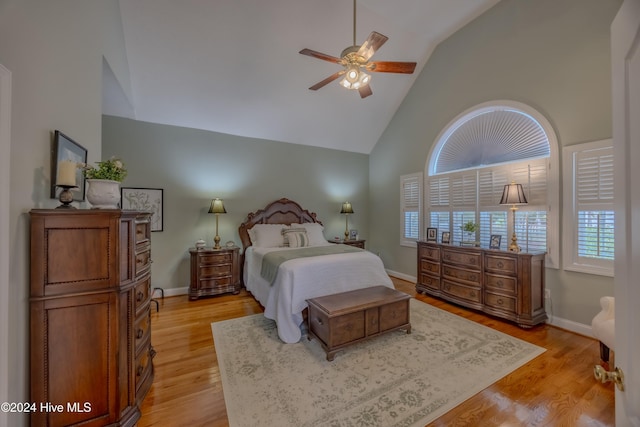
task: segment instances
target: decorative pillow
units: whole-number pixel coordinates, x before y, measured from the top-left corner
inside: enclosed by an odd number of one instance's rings
[[[304,247],[309,246],[309,239],[305,228],[291,228],[283,230],[284,239],[286,243],[289,247],[294,248]]]
[[[323,232],[324,227],[320,224],[316,223],[304,223],[302,224],[293,224],[290,226],[297,228],[302,228],[306,229],[309,240],[309,246],[321,246],[329,244],[325,238]]]
[[[258,247],[284,247],[284,237],[282,233],[283,229],[288,229],[289,227],[283,224],[257,224],[248,230],[249,235],[253,246]]]

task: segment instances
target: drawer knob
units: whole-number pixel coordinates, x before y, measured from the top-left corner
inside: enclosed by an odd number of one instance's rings
[[[144,297],[144,293],[142,291],[138,291],[137,294],[136,298],[137,302],[141,302],[142,301]]]
[[[142,366],[138,366],[136,373],[136,374],[139,378],[143,372],[144,371],[144,367]]]
[[[498,261],[497,263],[497,267],[500,268],[504,268],[504,263],[502,261]]]
[[[503,287],[503,283],[502,280],[498,280],[496,283],[497,287],[501,288]]]
[[[319,325],[323,325],[323,323],[322,319],[318,318],[316,320]]]
[[[142,330],[141,328],[137,330],[137,334],[136,335],[137,339],[139,339],[143,337],[144,333],[143,328]]]
[[[497,301],[498,305],[503,305],[504,303],[504,302],[500,297]]]

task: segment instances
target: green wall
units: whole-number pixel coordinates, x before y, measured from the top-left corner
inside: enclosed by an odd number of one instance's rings
[[[222,243],[232,240],[240,246],[238,228],[248,214],[279,198],[285,197],[300,203],[302,207],[316,213],[325,226],[325,237],[343,236],[346,218],[339,213],[343,201],[348,200],[352,202],[355,214],[349,216],[349,228],[356,228],[362,238],[368,238],[368,208],[368,155],[266,140],[261,140],[187,128],[155,124],[103,115],[102,149],[103,159],[115,155],[123,159],[130,171],[122,187],[162,188],[164,195],[164,231],[152,233],[153,287],[178,288],[189,286],[189,248],[201,237],[212,247],[215,233],[215,216],[208,213],[211,200],[217,196],[223,199],[227,213],[219,216],[219,233]]]
[[[396,114],[370,155],[371,219],[370,228],[375,231],[372,245],[388,243],[380,253],[388,269],[416,277],[416,249],[400,246],[399,226],[387,227],[388,223],[399,224],[399,177],[404,174],[425,171],[428,153],[440,131],[457,115],[475,105],[492,100],[507,99],[525,103],[542,113],[554,127],[561,146],[608,138],[612,136],[611,107],[610,25],[621,4],[620,0],[504,0],[443,42],[437,47]],[[553,303],[552,314],[569,323],[575,322],[587,325],[599,310],[599,296],[613,294],[613,278],[566,272],[547,268],[546,287],[551,290]]]

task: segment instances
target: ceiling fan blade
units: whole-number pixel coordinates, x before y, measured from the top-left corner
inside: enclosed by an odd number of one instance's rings
[[[305,55],[330,62],[336,63],[340,63],[341,59],[333,56],[328,55],[323,53],[308,49],[305,48],[298,53]]]
[[[388,37],[374,31],[369,35],[366,41],[362,44],[357,53],[358,55],[363,57],[365,61],[368,61],[373,55],[388,39]]]
[[[367,64],[366,67],[367,71],[378,72],[397,73],[412,74],[414,71],[416,66],[416,62],[404,62],[382,61],[374,61]]]
[[[317,90],[321,88],[335,80],[343,74],[345,73],[345,70],[340,70],[327,78],[321,81],[310,87],[308,88],[311,90]]]
[[[367,86],[360,87],[358,90],[361,97],[361,98],[365,98],[371,95],[372,95],[372,90],[370,87],[370,85],[365,85]]]

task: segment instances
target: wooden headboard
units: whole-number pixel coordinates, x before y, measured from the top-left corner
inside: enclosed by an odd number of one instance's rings
[[[247,220],[240,225],[239,229],[239,233],[243,249],[243,254],[245,249],[251,245],[251,241],[248,232],[255,224],[284,224],[289,225],[293,223],[323,223],[317,219],[316,214],[304,209],[297,203],[286,198],[282,198],[269,204],[264,208],[248,214]]]

